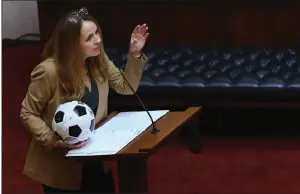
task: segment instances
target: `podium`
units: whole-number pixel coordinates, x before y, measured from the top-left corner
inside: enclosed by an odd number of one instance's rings
[[[155,123],[160,132],[156,134],[151,134],[152,124],[141,134],[117,153],[112,155],[81,156],[72,156],[71,158],[88,161],[86,160],[102,160],[106,161],[109,160],[113,160],[117,162],[118,170],[119,193],[148,193],[147,172],[147,160],[149,156],[153,153],[170,137],[178,132],[180,128],[194,121],[194,120],[198,120],[197,115],[199,115],[201,108],[199,107],[191,107],[183,111],[170,111],[165,115],[156,121]],[[117,114],[117,112],[113,112],[108,116],[106,120],[99,125],[100,126],[102,125]],[[195,134],[191,134],[192,136]]]

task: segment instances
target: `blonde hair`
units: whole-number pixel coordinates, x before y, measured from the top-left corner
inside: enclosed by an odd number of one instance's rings
[[[80,14],[80,11],[71,11],[60,19],[57,24],[53,34],[50,39],[47,43],[43,51],[42,56],[43,60],[49,58],[53,58],[55,62],[60,85],[61,89],[61,95],[66,98],[77,99],[81,98],[84,94],[84,80],[83,80],[85,73],[84,69],[79,67],[83,66],[82,61],[82,53],[79,44],[81,27],[83,21],[90,21],[94,22],[97,26],[100,35],[102,39],[100,47],[101,52],[98,56],[92,57],[87,58],[87,63],[90,67],[92,73],[95,78],[100,82],[107,79],[107,73],[106,68],[108,65],[108,59],[106,54],[104,50],[103,39],[100,26],[97,22],[91,15],[85,14],[86,15]]]

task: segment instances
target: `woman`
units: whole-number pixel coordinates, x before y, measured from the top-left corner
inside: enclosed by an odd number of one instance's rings
[[[89,15],[86,9],[83,8],[78,11],[72,11],[60,19],[52,36],[46,46],[43,52],[43,62],[36,66],[31,74],[31,82],[29,86],[28,91],[21,105],[21,120],[33,136],[27,156],[24,168],[24,174],[41,183],[45,193],[61,193],[80,192],[84,193],[91,192],[97,193],[104,192],[113,192],[113,185],[108,188],[109,177],[105,172],[103,164],[96,163],[90,163],[84,164],[78,161],[65,158],[66,149],[75,149],[85,145],[87,141],[74,145],[68,145],[62,142],[59,138],[50,128],[53,117],[56,109],[59,105],[68,101],[75,100],[83,101],[93,109],[97,123],[107,116],[107,100],[109,88],[110,87],[120,94],[132,94],[130,87],[126,84],[121,73],[109,59],[105,53],[102,40],[101,30],[95,19]],[[147,33],[148,28],[145,24],[136,26],[131,36],[126,68],[124,75],[134,90],[138,89],[144,66],[148,59],[142,52],[144,46],[149,33]]]

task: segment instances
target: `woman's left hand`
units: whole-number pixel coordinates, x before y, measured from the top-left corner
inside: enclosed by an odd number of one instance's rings
[[[134,55],[139,55],[144,46],[146,42],[147,36],[148,38],[149,33],[147,32],[148,28],[146,24],[142,24],[144,25],[138,25],[135,27],[133,32],[131,36],[129,52]]]

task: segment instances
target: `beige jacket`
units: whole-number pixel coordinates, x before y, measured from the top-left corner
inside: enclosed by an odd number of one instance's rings
[[[47,59],[35,67],[31,74],[31,82],[29,86],[28,91],[21,105],[21,109],[20,116],[22,121],[33,137],[30,145],[25,164],[23,173],[28,176],[37,181],[48,186],[61,189],[76,190],[80,189],[82,167],[82,163],[65,157],[65,150],[61,148],[54,148],[53,146],[57,138],[51,128],[51,123],[57,106],[65,102],[61,97],[59,92],[58,81],[55,66],[53,59]],[[133,94],[129,87],[124,81],[122,76],[119,71],[108,58],[109,63],[108,74],[108,79],[102,83],[97,82],[99,94],[99,104],[96,115],[96,123],[99,123],[103,118],[107,116],[108,94],[110,87],[120,94]],[[128,55],[125,73],[127,79],[135,90],[137,90],[143,73],[144,65],[149,59],[144,55],[140,59]]]

